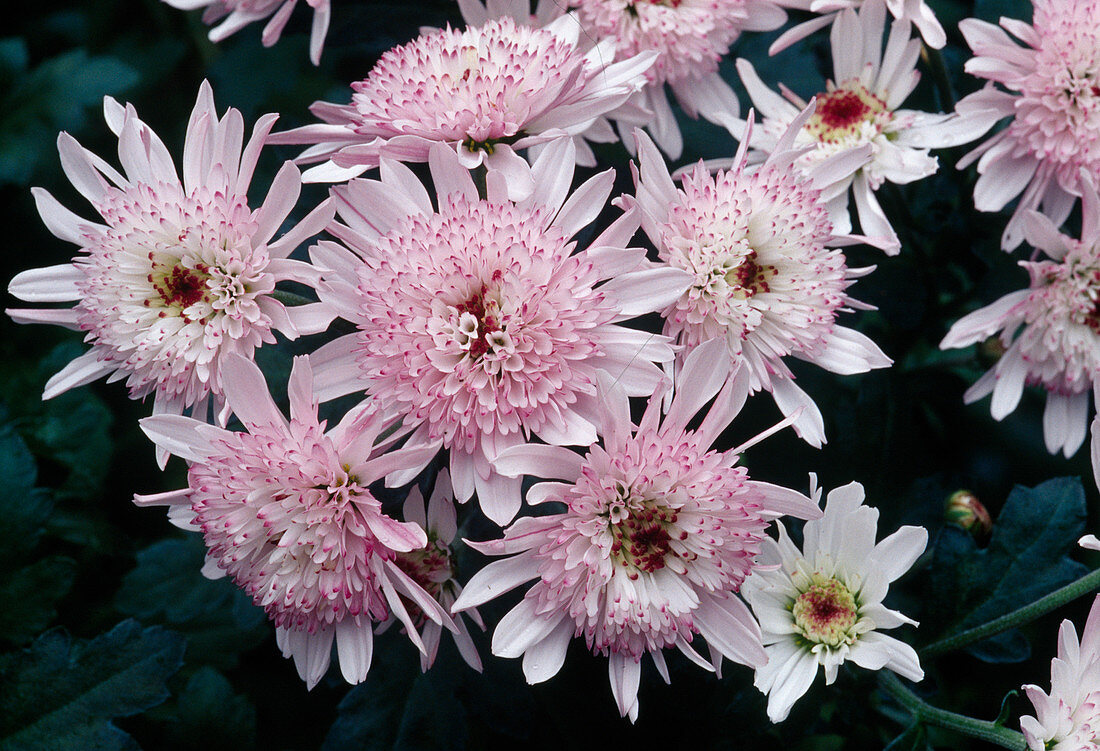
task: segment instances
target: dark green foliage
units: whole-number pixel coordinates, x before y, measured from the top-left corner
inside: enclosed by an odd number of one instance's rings
[[[111,719],[130,716],[162,702],[169,695],[165,682],[183,664],[184,640],[175,633],[156,627],[143,629],[136,621],[124,621],[109,632],[87,642],[74,640],[61,628],[41,635],[27,651],[7,656],[0,667],[0,751],[126,750],[139,748],[133,738],[113,724]]]

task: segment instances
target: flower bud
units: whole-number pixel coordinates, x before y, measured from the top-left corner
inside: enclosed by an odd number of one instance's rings
[[[975,538],[981,540],[988,537],[992,528],[992,520],[987,510],[978,498],[971,491],[963,489],[955,492],[948,498],[945,505],[944,518],[946,523],[955,525],[967,531]]]

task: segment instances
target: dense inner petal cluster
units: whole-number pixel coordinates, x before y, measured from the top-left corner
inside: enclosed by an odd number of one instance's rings
[[[658,58],[646,74],[651,83],[672,83],[714,72],[718,69],[718,64],[738,35],[747,16],[745,0],[578,0],[574,4],[585,28],[594,29],[597,37],[615,38],[620,59],[650,50],[658,51]]]
[[[374,388],[403,405],[406,413],[428,424],[433,437],[444,439],[444,445],[472,451],[484,435],[510,435],[522,430],[539,430],[548,420],[557,425],[560,414],[582,394],[593,394],[592,369],[602,354],[593,331],[614,318],[615,311],[596,288],[597,272],[582,256],[571,256],[574,244],[546,219],[545,210],[470,200],[454,194],[442,200],[438,214],[410,217],[378,243],[377,253],[367,260],[359,275],[361,322],[356,357]]]
[[[644,653],[675,644],[693,633],[693,613],[705,592],[723,595],[737,589],[753,567],[767,524],[761,514],[764,498],[748,483],[745,470],[724,465],[721,454],[701,449],[692,437],[681,432],[671,437],[644,431],[611,454],[599,447],[592,447],[576,484],[558,498],[569,506],[549,540],[537,549],[540,577],[527,596],[536,600],[538,612],[568,612],[592,651],[622,653],[637,659]]]
[[[448,545],[441,540],[429,537],[428,543],[424,548],[396,554],[395,563],[403,571],[422,589],[437,601],[442,601],[442,593],[446,583],[456,579],[457,567]],[[419,625],[424,623],[427,617],[412,600],[405,603],[413,620]]]
[[[366,79],[353,84],[353,105],[357,113],[356,132],[370,136],[418,135],[427,139],[464,142],[467,149],[491,152],[494,143],[519,137],[524,126],[561,98],[581,89],[591,76],[573,45],[547,30],[518,26],[506,16],[462,31],[449,29],[426,33],[408,44],[391,49],[382,56]]]
[[[1046,261],[1028,265],[1032,276],[1032,292],[1020,307],[1016,320],[1007,322],[1006,336],[1010,335],[1020,323],[1026,324],[1017,339],[1028,370],[1029,380],[1057,393],[1069,395],[1084,391],[1100,378],[1100,258],[1096,250],[1067,239],[1072,246],[1061,263]]]
[[[1016,115],[1009,127],[1021,153],[1031,153],[1056,169],[1064,185],[1076,186],[1082,166],[1091,174],[1100,173],[1100,31],[1096,24],[1096,13],[1100,11],[1100,4],[1093,2],[1054,2],[1036,6],[1035,29],[1041,40],[1034,58],[1034,69],[1018,81],[1020,96],[1016,103]]]
[[[356,616],[382,621],[389,613],[379,588],[377,567],[396,554],[378,541],[369,528],[368,516],[381,514],[380,504],[348,470],[319,426],[293,423],[290,432],[232,433],[216,442],[217,453],[204,463],[195,463],[188,473],[195,524],[202,529],[210,555],[267,613],[279,627],[314,632],[317,628]]]
[[[89,240],[84,279],[78,284],[82,297],[76,308],[81,328],[127,376],[132,395],[138,398],[154,391],[191,405],[217,387],[218,356],[230,350],[249,355],[260,343],[273,341],[270,318],[261,310],[260,297],[274,290],[274,277],[265,271],[268,261],[266,247],[252,248],[251,237],[257,228],[244,198],[200,189],[186,195],[180,186],[135,184],[125,190],[110,188],[99,208],[109,227]]]
[[[818,195],[798,174],[765,165],[756,173],[720,172],[712,178],[700,170],[689,176],[660,229],[663,260],[694,275],[696,283],[666,312],[666,333],[678,334],[685,343],[697,344],[717,336],[726,336],[734,353],[750,343],[771,360],[795,352],[812,353],[822,337],[832,331],[836,312],[843,302],[845,267],[842,252],[824,247],[833,229]]]
[[[858,619],[858,604],[852,591],[842,582],[835,578],[827,578],[815,572],[809,587],[798,595],[791,607],[795,631],[811,644],[822,644],[833,648],[852,643],[856,636],[852,630]]]

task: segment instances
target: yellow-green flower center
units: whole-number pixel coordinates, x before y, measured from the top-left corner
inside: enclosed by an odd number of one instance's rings
[[[858,608],[853,594],[846,585],[834,578],[827,579],[819,574],[813,574],[813,584],[795,600],[792,610],[796,631],[810,642],[834,647],[849,643],[854,639],[850,632],[858,618]]]

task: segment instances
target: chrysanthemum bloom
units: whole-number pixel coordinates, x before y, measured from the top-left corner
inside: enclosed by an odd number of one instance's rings
[[[104,224],[87,221],[69,211],[44,189],[32,189],[43,221],[54,236],[80,246],[80,254],[70,263],[22,272],[8,285],[12,295],[32,303],[77,302],[73,308],[15,309],[6,312],[19,323],[51,323],[86,332],[91,348],[46,382],[45,399],[108,374],[110,381],[126,379],[132,399],[154,395],[153,413],[181,413],[186,409],[204,419],[211,401],[222,425],[228,417],[221,389],[221,365],[231,352],[251,358],[258,345],[274,342],[273,330],[291,337],[325,328],[331,318],[319,304],[287,308],[273,296],[276,283],[287,279],[313,286],[319,274],[306,263],[286,258],[299,243],[323,229],[335,212],[328,200],[278,240],[270,242],[298,199],[301,175],[290,162],[279,171],[261,208],[250,211],[246,196],[260,148],[277,115],[261,117],[242,153],[243,120],[232,108],[219,120],[209,84],[203,83],[188,125],[181,183],[166,147],[131,107],[105,99],[107,125],[119,136],[119,155],[125,177],[64,133],[57,139],[63,168],[75,187],[103,217]]]
[[[881,605],[889,586],[912,566],[927,545],[927,531],[921,527],[905,526],[875,545],[878,510],[862,505],[865,490],[856,482],[829,492],[823,518],[805,524],[803,552],[798,551],[780,524],[778,542],[767,538],[757,567],[742,586],[742,593],[760,623],[768,657],[767,665],[756,669],[755,685],[768,696],[767,714],[774,723],[785,719],[794,703],[808,690],[820,667],[824,668],[827,684],[834,682],[840,665],[847,660],[869,670],[887,668],[915,682],[924,678],[916,652],[908,645],[879,631],[917,622]],[[821,493],[811,486],[811,495],[818,499]]]
[[[977,159],[980,176],[975,186],[975,204],[979,211],[998,211],[1019,195],[1019,201],[1002,237],[1002,249],[1012,250],[1022,242],[1024,216],[1028,210],[1039,209],[1058,227],[1066,220],[1082,190],[1081,173],[1089,175],[1094,182],[1100,178],[1100,31],[1096,21],[1100,14],[1100,3],[1096,0],[1034,0],[1033,26],[1016,19],[1001,18],[1001,27],[976,19],[960,21],[960,29],[976,56],[965,64],[965,71],[989,81],[988,85],[957,103],[957,113],[984,131],[1001,119],[1012,117],[1010,124],[958,162],[961,169]],[[1005,29],[1022,42],[1022,46],[1005,33]]]
[[[836,324],[837,313],[859,305],[844,292],[854,279],[869,270],[848,270],[843,252],[834,246],[860,241],[858,237],[834,234],[818,185],[826,187],[849,174],[849,154],[817,163],[806,175],[794,163],[802,152],[789,149],[807,110],[761,166],[746,167],[744,142],[730,170],[710,176],[702,162],[682,178],[681,188],[676,187],[661,156],[648,137],[637,131],[640,169],[634,171],[643,228],[665,262],[692,275],[693,283],[675,302],[663,309],[664,333],[686,348],[681,353],[715,337],[725,340],[731,360],[740,365],[736,377],[746,380],[750,391],[769,390],[784,415],[798,415],[794,425],[799,435],[817,447],[825,441],[823,417],[811,398],[796,383],[783,358],[792,355],[844,375],[890,366],[891,360],[866,336]]]
[[[444,469],[437,475],[432,493],[426,507],[418,486],[413,486],[403,508],[403,515],[406,521],[417,523],[427,534],[427,546],[398,554],[394,562],[438,602],[444,611],[449,611],[462,589],[456,578],[456,566],[451,546],[457,531],[453,492],[448,472]],[[409,610],[418,628],[425,650],[421,655],[421,668],[426,672],[436,658],[444,626],[432,620],[414,605]],[[480,672],[482,668],[481,660],[463,618],[454,618],[455,630],[452,634],[460,654],[469,665]],[[463,613],[483,630],[485,626],[475,608]]]
[[[482,603],[534,578],[535,582],[518,605],[502,618],[492,638],[492,652],[499,657],[523,657],[523,669],[529,684],[547,680],[560,670],[570,639],[582,636],[591,652],[608,656],[611,687],[621,714],[636,720],[642,655],[649,654],[666,682],[669,678],[662,650],[674,646],[706,670],[719,666],[722,657],[757,668],[766,661],[758,625],[735,594],[754,566],[769,520],[785,513],[809,519],[821,515],[814,502],[797,492],[748,479],[746,469],[736,466],[740,449],[722,452],[709,449],[743,404],[745,394],[728,376],[729,363],[724,344],[717,340],[696,349],[688,358],[667,414],[661,419],[663,389],[653,395],[637,428],[633,426],[626,392],[610,379],[601,378],[602,445],[592,445],[583,456],[565,448],[534,444],[504,450],[494,463],[500,472],[554,479],[531,487],[528,503],[559,502],[568,506],[562,514],[521,518],[506,530],[503,540],[471,544],[487,554],[517,554],[489,564],[472,578],[452,609],[456,612]],[[716,664],[710,665],[696,652],[695,634],[706,640]],[[717,392],[717,399],[694,431],[686,426]]]
[[[1026,685],[1022,687],[1035,708],[1035,716],[1021,716],[1021,728],[1029,748],[1035,751],[1090,751],[1100,747],[1098,740],[1100,733],[1100,597],[1096,597],[1079,641],[1073,624],[1067,619],[1062,622],[1059,632],[1057,655],[1051,662],[1051,688],[1049,694],[1036,685]]]
[[[645,83],[644,71],[653,63],[653,53],[641,54],[613,63],[613,51],[603,44],[583,54],[576,46],[580,29],[574,17],[564,16],[543,29],[517,24],[507,16],[459,31],[452,29],[426,31],[414,41],[384,53],[366,78],[353,84],[352,102],[346,106],[317,101],[310,110],[325,123],[306,126],[270,136],[269,143],[317,144],[300,155],[299,162],[328,161],[307,171],[306,180],[339,182],[377,166],[382,156],[402,161],[425,162],[433,143],[448,143],[469,170],[481,165],[506,177],[510,197],[519,201],[532,191],[530,166],[516,151],[566,135],[580,134],[598,117],[622,104]]]
[[[262,31],[262,42],[264,46],[272,46],[277,42],[299,0],[162,0],[167,4],[182,10],[205,9],[201,20],[208,24],[221,22],[208,33],[211,42],[219,42],[251,23],[270,18]],[[304,0],[314,10],[310,42],[310,58],[314,65],[319,64],[324,42],[329,26],[331,13],[330,0]]]
[[[836,22],[842,11],[849,9],[858,9],[864,0],[787,0],[788,7],[794,7],[814,13],[823,14],[818,17],[796,25],[782,34],[769,48],[769,54],[774,55],[822,28]],[[914,25],[926,45],[934,49],[942,49],[946,43],[946,34],[931,8],[927,5],[926,0],[885,0],[887,9],[895,19]]]
[[[617,325],[618,321],[660,309],[678,297],[690,282],[686,273],[646,262],[642,248],[624,249],[639,224],[634,211],[624,215],[580,253],[571,238],[603,210],[614,179],[611,169],[592,178],[567,197],[574,169],[572,142],[563,137],[546,149],[534,166],[535,192],[521,204],[507,200],[503,183],[489,176],[488,199],[480,199],[472,179],[452,150],[437,143],[429,161],[439,204],[434,210],[426,190],[406,166],[384,160],[380,181],[356,180],[333,190],[344,225],[335,223],[328,229],[352,250],[324,241],[310,251],[316,266],[327,269],[319,295],[360,330],[324,346],[313,359],[324,399],[365,389],[404,414],[407,426],[416,427],[409,445],[442,446],[450,451],[450,472],[457,498],[466,502],[476,489],[481,509],[498,524],[509,523],[521,506],[519,478],[504,478],[491,469],[490,460],[505,448],[526,442],[530,433],[553,445],[588,445],[596,439],[596,374],[604,373],[623,382],[631,394],[651,393],[663,375],[654,362],[670,362],[674,353],[665,338]],[[404,472],[386,480],[397,486],[413,478]]]
[[[620,129],[644,125],[662,150],[674,160],[682,152],[682,136],[665,89],[666,84],[686,114],[728,127],[741,114],[735,93],[718,72],[719,63],[742,31],[768,31],[781,27],[787,16],[780,6],[791,4],[785,0],[574,0],[571,5],[586,32],[599,42],[611,41],[619,59],[647,51],[657,53],[656,63],[646,72],[647,85],[633,97],[626,108],[610,116],[620,123]]]
[[[1082,236],[1080,241],[1061,235],[1048,217],[1032,210],[1023,216],[1023,235],[1031,245],[1045,252],[1049,258],[1019,262],[1030,273],[1030,288],[1013,292],[957,321],[940,344],[941,349],[965,347],[997,334],[1006,349],[997,364],[964,393],[967,404],[992,393],[991,414],[999,421],[1016,409],[1026,384],[1039,385],[1047,391],[1043,428],[1047,448],[1052,454],[1061,451],[1067,458],[1075,454],[1085,439],[1091,401],[1100,404],[1100,200],[1094,187],[1085,181],[1083,187]],[[1100,431],[1094,419],[1092,446],[1093,468],[1100,486]]]
[[[885,251],[894,255],[901,249],[897,236],[873,193],[886,181],[902,185],[933,174],[939,166],[927,149],[954,146],[978,138],[989,126],[975,128],[954,114],[934,114],[900,108],[920,79],[915,67],[920,51],[920,40],[911,39],[909,22],[894,20],[886,46],[882,49],[886,10],[883,0],[865,0],[858,11],[843,9],[830,32],[835,81],[816,96],[817,108],[812,118],[803,126],[794,145],[815,147],[798,162],[804,168],[833,155],[870,144],[873,158],[862,166],[853,166],[848,181],[863,234],[890,237],[893,243]],[[763,118],[750,146],[767,154],[807,104],[785,87],[781,96],[766,87],[748,61],[740,58],[736,64],[750,97]],[[847,188],[837,195],[830,212],[837,231],[843,233],[851,229]]]
[[[228,574],[275,623],[278,643],[285,657],[293,657],[300,676],[311,689],[327,671],[334,638],[343,676],[350,684],[364,681],[370,666],[373,644],[372,625],[395,615],[405,626],[409,638],[423,652],[427,652],[403,598],[412,602],[423,616],[453,629],[453,621],[430,594],[397,564],[397,555],[425,547],[428,537],[414,522],[399,522],[386,515],[367,487],[388,473],[423,461],[423,447],[385,451],[393,437],[379,445],[378,437],[395,424],[370,400],[351,410],[331,431],[318,421],[311,368],[307,357],[296,357],[288,386],[291,419],[287,420],[273,402],[263,376],[255,364],[236,355],[226,359],[225,395],[248,432],[232,432],[182,416],[159,415],[141,420],[141,428],[158,446],[188,461],[188,488],[150,496],[134,496],[137,505],[169,505],[175,520],[201,529],[208,549],[204,574],[213,577]]]

